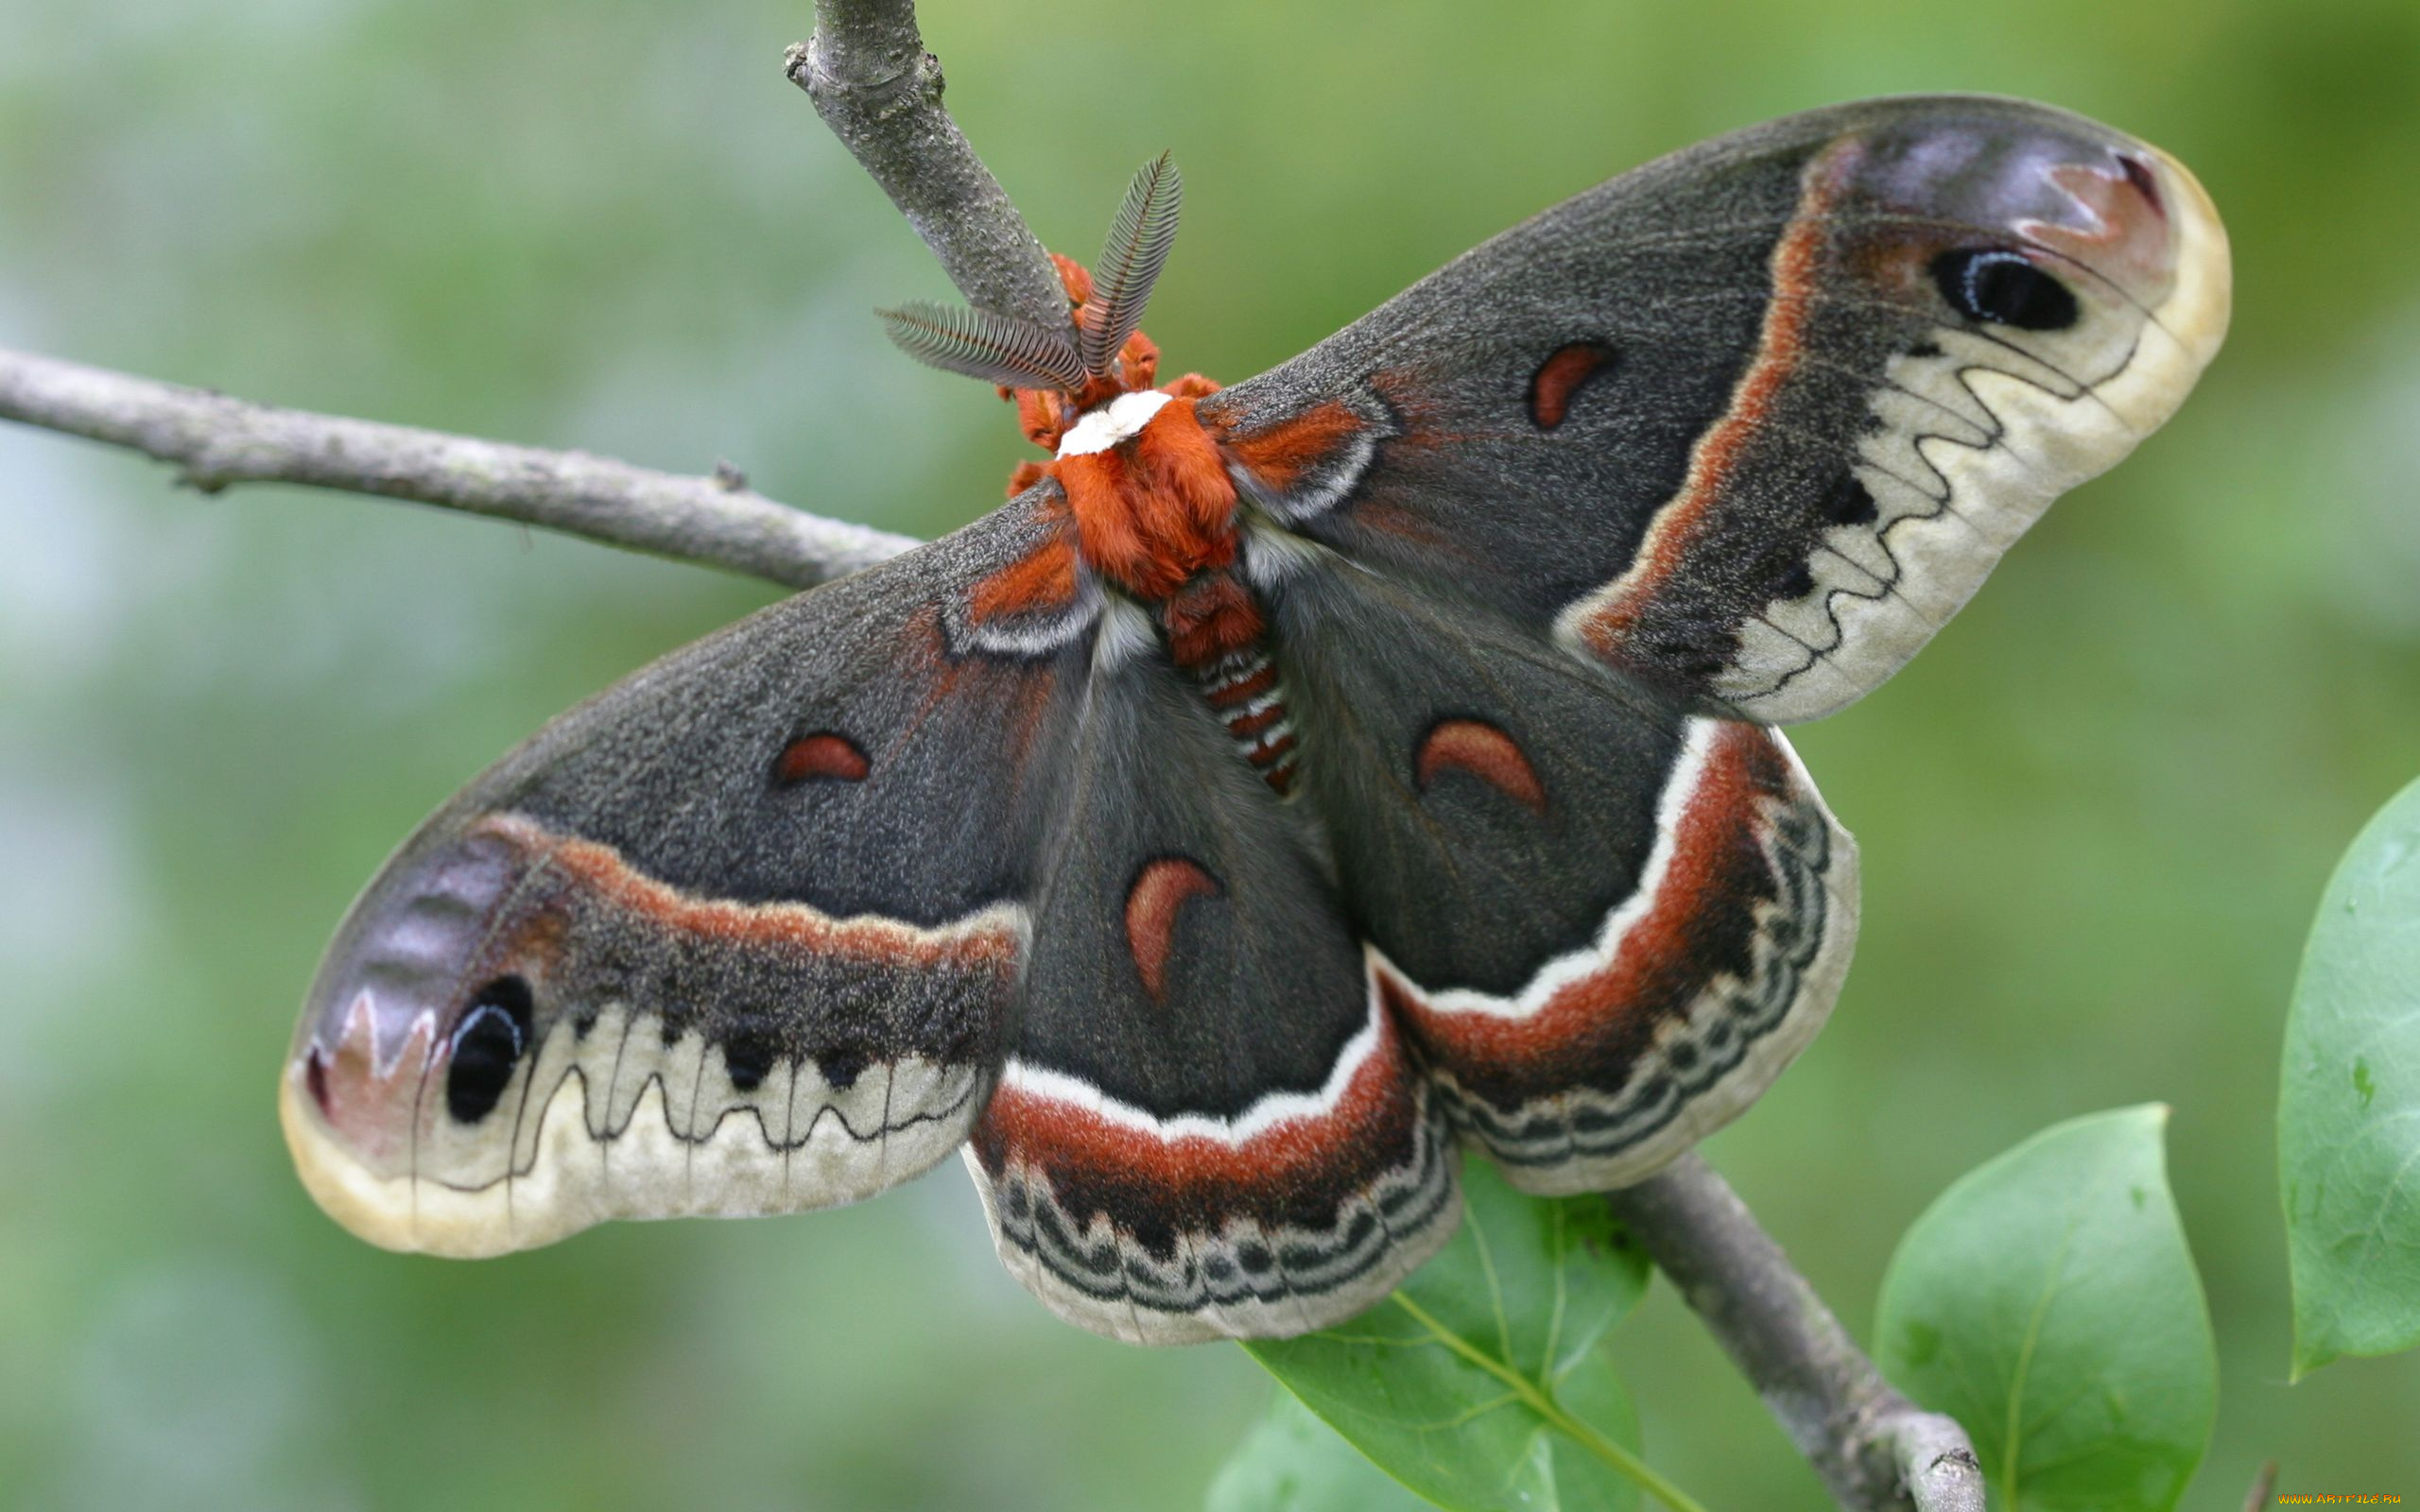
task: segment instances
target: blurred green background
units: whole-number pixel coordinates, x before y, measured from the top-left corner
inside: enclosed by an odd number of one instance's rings
[[[2412,0],[2196,0],[1953,8],[1880,3],[1207,6],[928,4],[958,116],[1047,240],[1088,255],[1135,163],[1172,146],[1187,172],[1187,224],[1150,322],[1173,365],[1236,380],[1297,351],[1485,235],[1618,169],[1726,128],[1850,95],[1961,88],[2039,95],[2140,132],[2195,165],[2233,228],[2238,272],[2236,335],[2193,403],[2131,463],[2061,505],[1911,670],[1799,744],[1866,856],[1866,935],[1834,1025],[1713,1156],[1860,1334],[1896,1234],[1958,1173],[2058,1118],[2151,1098],[2173,1103],[2173,1176],[2222,1341],[2222,1419],[2191,1505],[2231,1508],[2272,1455],[2289,1490],[2420,1493],[2420,1358],[2346,1362],[2289,1388],[2286,1273],[2271,1150],[2281,1009],[2325,871],[2364,816],[2420,767],[2420,14]],[[1269,1390],[1240,1351],[1127,1349],[1055,1324],[999,1271],[954,1165],[871,1206],[772,1223],[623,1227],[480,1265],[393,1257],[352,1241],[314,1210],[288,1171],[271,1096],[297,999],[345,902],[424,810],[561,707],[771,596],[753,583],[409,507],[285,490],[177,493],[162,470],[39,433],[0,427],[0,1503],[31,1507],[1187,1507]],[[0,342],[283,402],[701,470],[729,457],[769,492],[821,511],[930,534],[989,507],[1022,449],[1003,406],[887,349],[870,307],[948,291],[928,257],[780,74],[781,48],[810,29],[803,0],[494,4],[458,0],[8,0],[0,6]],[[1819,1486],[1668,1290],[1615,1338],[1657,1463],[1715,1507],[1820,1506]]]

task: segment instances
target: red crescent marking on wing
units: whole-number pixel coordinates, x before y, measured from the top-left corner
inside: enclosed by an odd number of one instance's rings
[[[1365,427],[1365,422],[1340,400],[1330,400],[1249,435],[1225,434],[1219,438],[1228,457],[1270,491],[1280,493],[1289,490],[1305,474],[1340,451]]]
[[[532,873],[544,867],[582,887],[598,900],[672,931],[735,944],[806,951],[813,954],[905,967],[1014,969],[1024,952],[1021,933],[1010,923],[928,928],[876,915],[835,918],[806,904],[783,902],[752,903],[696,898],[631,868],[613,847],[596,842],[561,837],[518,816],[496,815],[478,821],[473,830],[501,835],[532,852],[527,864]]]
[[[1350,1190],[1399,1162],[1399,1151],[1418,1135],[1416,1082],[1395,1024],[1381,1011],[1374,1040],[1330,1107],[1281,1120],[1236,1142],[1197,1134],[1169,1135],[1110,1117],[1082,1105],[1007,1083],[996,1092],[973,1135],[977,1156],[995,1177],[1012,1162],[1040,1170],[1059,1188],[1104,1188],[1125,1204],[1140,1199],[1168,1205],[1174,1216],[1213,1226],[1233,1211],[1300,1200],[1320,1185]],[[1135,1192],[1137,1182],[1149,1182],[1161,1190],[1145,1194]]]
[[[1197,863],[1183,857],[1163,857],[1147,863],[1132,885],[1125,907],[1124,920],[1130,950],[1147,990],[1155,1001],[1164,995],[1166,969],[1178,912],[1188,900],[1201,896],[1216,897],[1222,891],[1217,880]]]
[[[1466,1068],[1499,1076],[1518,1076],[1589,1044],[1645,1048],[1658,1022],[1685,1008],[1708,985],[1703,958],[1719,918],[1707,902],[1769,886],[1771,865],[1759,842],[1761,799],[1788,789],[1789,774],[1771,737],[1755,726],[1723,725],[1677,820],[1673,850],[1645,913],[1630,925],[1606,965],[1558,988],[1536,1011],[1521,1017],[1434,1010],[1417,986],[1382,968],[1379,977],[1389,1004],[1459,1074]]]
[[[1459,718],[1441,721],[1425,738],[1416,755],[1415,773],[1418,784],[1426,792],[1440,772],[1448,767],[1462,769],[1542,815],[1547,807],[1546,793],[1530,762],[1512,737],[1495,725],[1476,719]]]
[[[868,760],[861,748],[846,736],[831,731],[818,731],[798,739],[786,747],[776,762],[776,782],[787,785],[816,778],[854,782],[864,781],[870,770]]]
[[[1551,353],[1534,373],[1530,386],[1530,405],[1534,422],[1542,429],[1553,430],[1566,419],[1569,403],[1578,389],[1614,357],[1611,348],[1594,340],[1570,343]]]
[[[1679,569],[1725,490],[1746,449],[1796,369],[1803,352],[1806,324],[1816,298],[1826,231],[1824,214],[1858,148],[1845,140],[1817,155],[1803,172],[1801,204],[1771,254],[1772,295],[1762,321],[1757,349],[1725,412],[1694,445],[1685,477],[1676,496],[1655,514],[1634,558],[1607,599],[1591,610],[1579,627],[1583,640],[1599,655],[1613,661],[1658,588]]]

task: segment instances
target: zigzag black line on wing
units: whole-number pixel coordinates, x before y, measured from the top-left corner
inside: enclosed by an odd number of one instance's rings
[[[1890,568],[1872,591],[1844,586],[1832,589],[1824,598],[1824,610],[1836,633],[1832,646],[1819,649],[1757,612],[1754,618],[1797,643],[1809,654],[1796,665],[1782,672],[1746,697],[1768,697],[1831,656],[1846,640],[1848,632],[1837,607],[1843,597],[1876,603],[1889,596],[1909,602],[1895,591],[1908,575],[1906,563],[1890,540],[1893,533],[1910,523],[1924,523],[1957,517],[1957,488],[1925,450],[1922,442],[1938,441],[1975,453],[2002,450],[2010,430],[1996,408],[1978,392],[1969,376],[1979,371],[2009,378],[2070,404],[2092,395],[2131,367],[2141,343],[2138,336],[2111,373],[2087,381],[2061,372],[2076,388],[2070,395],[2019,373],[1979,363],[1965,364],[1952,370],[1951,377],[1993,423],[1984,440],[1971,441],[1943,432],[1924,431],[1909,436],[1909,448],[1931,474],[1936,487],[1928,488],[1889,468],[1862,459],[1849,465],[1849,473],[1868,466],[1907,485],[1910,490],[1933,501],[1937,507],[1900,514],[1873,534]],[[2061,371],[2051,363],[2011,346],[2030,360],[2054,372]]]
[[[827,1102],[819,1106],[804,1130],[792,1129],[790,1138],[775,1138],[766,1122],[767,1108],[761,1104],[726,1105],[702,1130],[697,1126],[693,1103],[690,1130],[684,1133],[666,1123],[666,1133],[676,1142],[700,1147],[710,1143],[725,1122],[735,1116],[751,1116],[758,1123],[760,1138],[768,1151],[792,1152],[805,1147],[827,1118],[838,1125],[853,1143],[873,1144],[893,1134],[924,1125],[948,1122],[965,1110],[979,1091],[988,1091],[988,1079],[974,1075],[959,1095],[945,1106],[925,1108],[894,1121],[886,1116],[880,1124],[862,1133],[840,1108]],[[660,1069],[638,1081],[630,1112],[617,1124],[590,1126],[592,1137],[608,1145],[628,1133],[650,1084],[658,1088],[668,1108],[670,1091]],[[466,1184],[424,1175],[421,1179],[459,1192],[479,1192],[532,1175],[540,1160],[535,1152],[527,1161],[514,1160],[504,1173],[486,1182]],[[524,1100],[544,1109],[565,1083],[577,1078],[582,1085],[583,1108],[592,1090],[586,1073],[577,1064],[566,1066],[542,1098],[532,1092]],[[516,1125],[515,1146],[520,1143]]]

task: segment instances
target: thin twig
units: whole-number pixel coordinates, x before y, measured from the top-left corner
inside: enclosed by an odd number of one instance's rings
[[[784,64],[787,77],[809,95],[822,120],[892,200],[941,263],[955,285],[975,307],[1022,318],[1045,331],[1072,333],[1069,300],[1043,247],[943,106],[941,62],[924,48],[911,0],[816,0],[817,25],[810,42],[788,48]]]
[[[2243,1503],[2244,1512],[2258,1512],[2272,1503],[2279,1472],[2278,1461],[2269,1460],[2264,1463],[2248,1491]]]
[[[257,404],[218,394],[0,348],[0,416],[127,448],[178,467],[182,480],[206,492],[243,483],[280,482],[382,495],[504,518],[804,587],[852,572],[914,545],[907,537],[808,515],[747,490],[733,472],[703,478],[669,474],[580,453],[543,450],[358,420]]]
[[[1700,1157],[1690,1153],[1641,1185],[1607,1194],[1614,1212],[1668,1278],[1755,1389],[1841,1505],[1862,1512],[1916,1507],[1922,1512],[1984,1512],[1983,1479],[1967,1437],[1951,1418],[1923,1411],[1892,1388],[1734,1192]]]

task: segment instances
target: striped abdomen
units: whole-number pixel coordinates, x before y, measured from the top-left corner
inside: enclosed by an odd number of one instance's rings
[[[1244,649],[1227,653],[1210,663],[1187,668],[1214,711],[1218,713],[1241,755],[1279,796],[1289,794],[1298,766],[1297,736],[1287,706],[1286,692],[1264,645],[1256,642]]]

